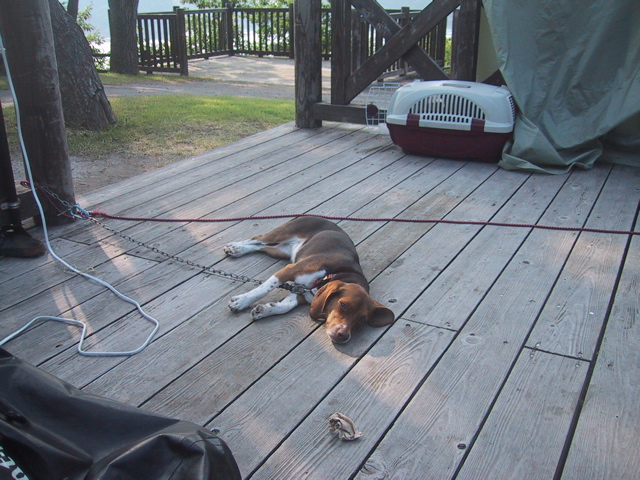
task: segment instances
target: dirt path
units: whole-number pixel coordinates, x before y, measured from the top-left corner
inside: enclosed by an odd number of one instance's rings
[[[295,65],[293,60],[280,58],[262,58],[235,56],[231,57],[217,57],[206,60],[194,60],[189,63],[189,77],[176,77],[177,81],[169,84],[142,81],[133,85],[105,85],[106,96],[126,96],[189,93],[199,95],[230,95],[269,98],[294,98],[295,76]],[[329,95],[330,81],[330,62],[323,62],[323,90],[325,95]]]

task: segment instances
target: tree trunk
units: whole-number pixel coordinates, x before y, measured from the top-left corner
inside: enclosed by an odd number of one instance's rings
[[[111,44],[110,67],[111,72],[133,75],[137,75],[139,71],[138,60],[136,26],[136,21],[138,5],[138,0],[109,0],[109,11]]]
[[[16,107],[20,112],[21,125],[27,154],[35,182],[48,187],[62,198],[73,204],[75,200],[65,132],[57,66],[48,0],[32,0],[28,2],[11,0],[0,0],[0,28],[2,32],[8,66],[14,86],[17,99]],[[66,216],[61,216],[45,202],[43,202],[47,222],[53,224],[66,223],[70,221]]]
[[[79,0],[68,0],[67,8],[67,12],[74,20],[78,20],[77,19],[79,8]]]
[[[95,131],[103,129],[116,121],[115,117],[94,64],[90,46],[82,30],[78,25],[66,12],[58,0],[49,0],[60,84],[65,121],[66,125],[71,127]]]

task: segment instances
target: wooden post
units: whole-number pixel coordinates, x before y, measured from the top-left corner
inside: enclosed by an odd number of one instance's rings
[[[295,25],[294,16],[294,5],[289,3],[288,10],[288,29],[290,41],[289,46],[289,58],[294,60],[295,56],[295,32],[294,23]]]
[[[321,0],[295,0],[294,6],[295,34],[295,86],[296,108],[296,125],[300,128],[316,128],[322,125],[321,121],[313,119],[313,105],[322,101],[322,84],[321,80],[322,60],[321,31]]]
[[[187,46],[185,20],[185,12],[183,8],[178,7],[174,7],[174,12],[176,15],[176,30],[177,41],[176,50],[177,60],[180,66],[180,76],[188,76],[188,65]]]
[[[331,32],[332,36],[331,59],[331,104],[346,105],[348,102],[345,97],[346,82],[351,72],[351,56],[352,52],[351,47],[351,6],[349,2],[345,0],[332,0]]]
[[[481,9],[481,0],[462,0],[460,4],[461,9],[454,11],[454,17],[452,37],[451,69],[450,78],[460,80],[475,81],[476,73],[478,50],[479,29]]]
[[[399,24],[402,27],[406,26],[411,20],[411,15],[409,7],[403,6],[401,9],[401,15]],[[403,70],[402,74],[406,75],[409,70],[409,65],[407,61],[402,57],[399,62],[399,68]]]
[[[20,111],[22,129],[28,157],[35,182],[46,186],[70,203],[75,204],[73,184],[67,146],[53,35],[48,0],[19,1],[9,0],[0,0],[0,27],[6,52],[8,66],[11,73],[18,102],[16,106]],[[69,223],[71,220],[64,216],[59,216],[47,203],[43,202],[46,221],[50,224]]]

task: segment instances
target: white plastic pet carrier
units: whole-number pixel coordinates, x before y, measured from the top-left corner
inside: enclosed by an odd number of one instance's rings
[[[399,88],[392,97],[388,107],[386,121],[392,140],[406,152],[438,157],[487,161],[496,161],[500,156],[504,143],[512,136],[515,114],[515,106],[512,96],[506,87],[498,87],[479,83],[449,80],[442,81],[417,81]]]

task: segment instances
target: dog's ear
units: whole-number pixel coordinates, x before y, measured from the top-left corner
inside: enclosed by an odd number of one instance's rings
[[[395,315],[389,308],[385,307],[377,301],[373,300],[374,305],[374,309],[371,314],[367,321],[368,324],[373,327],[381,327],[389,325],[393,323],[395,319]]]
[[[331,297],[340,292],[340,288],[343,282],[336,281],[328,283],[319,289],[312,300],[309,314],[312,319],[318,321],[325,321],[327,317],[326,307],[327,303]]]

